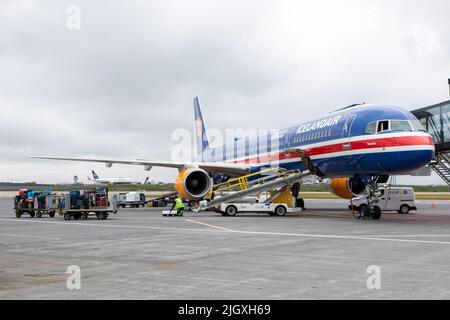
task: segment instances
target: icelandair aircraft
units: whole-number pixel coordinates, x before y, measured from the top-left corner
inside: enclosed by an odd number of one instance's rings
[[[329,178],[331,191],[340,197],[347,198],[366,192],[366,186],[376,181],[383,182],[391,175],[407,174],[426,165],[433,159],[435,150],[432,138],[413,114],[396,106],[370,104],[354,105],[301,124],[281,130],[276,134],[267,133],[254,139],[235,140],[230,144],[216,147],[210,146],[198,99],[194,98],[196,143],[199,161],[189,162],[178,162],[143,160],[96,159],[40,156],[31,156],[35,158],[58,160],[96,162],[105,163],[108,168],[115,164],[141,165],[148,171],[154,166],[177,168],[179,172],[175,180],[175,188],[180,196],[189,200],[200,200],[211,191],[213,181],[223,181],[230,177],[236,177],[262,170],[272,166],[277,166],[289,170],[309,171],[320,178]]]
[[[119,178],[101,178],[98,176],[94,170],[92,170],[92,174],[93,178],[87,177],[89,181],[91,181],[95,183],[104,184],[114,185],[121,184],[140,184],[140,182],[132,181],[131,179],[118,177]],[[148,177],[146,181],[144,184],[148,181]]]

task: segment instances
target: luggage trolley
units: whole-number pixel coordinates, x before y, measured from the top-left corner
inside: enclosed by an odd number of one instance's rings
[[[35,192],[26,190],[22,188],[18,195],[14,197],[14,207],[16,218],[21,218],[23,214],[28,214],[32,217],[41,218],[43,214],[48,214],[52,218],[54,217],[59,205],[59,197],[55,194],[48,192],[50,191],[41,192],[37,191]]]
[[[114,199],[110,202],[108,198],[108,193],[107,189],[97,189],[93,191],[88,190],[80,191],[73,191],[64,195],[60,203],[59,214],[63,216],[65,220],[72,220],[70,219],[78,220],[82,218],[87,219],[90,213],[95,214],[98,220],[103,220],[107,219],[110,213],[117,214],[117,207],[116,202]]]

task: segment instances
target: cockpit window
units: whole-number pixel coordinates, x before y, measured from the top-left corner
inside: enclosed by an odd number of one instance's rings
[[[415,119],[416,120],[411,120],[410,122],[412,126],[414,131],[420,131],[427,132],[427,131],[423,125],[419,120]]]
[[[393,131],[412,131],[411,125],[410,125],[409,121],[405,120],[391,120],[391,126],[390,130]]]
[[[369,123],[366,129],[366,132],[369,133],[373,134],[376,133],[377,126],[377,122],[376,121],[374,122]]]
[[[389,130],[389,121],[385,120],[387,121],[379,121],[378,124],[377,131],[378,133]]]
[[[380,133],[388,131],[405,131],[409,132],[414,131],[426,131],[422,124],[421,124],[419,120],[382,120],[380,121],[376,121],[372,122],[367,125],[366,132],[372,134]]]

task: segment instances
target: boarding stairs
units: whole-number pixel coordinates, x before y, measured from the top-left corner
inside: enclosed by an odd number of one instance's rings
[[[437,152],[435,157],[435,161],[430,162],[430,168],[434,171],[449,185],[450,185],[450,153]]]

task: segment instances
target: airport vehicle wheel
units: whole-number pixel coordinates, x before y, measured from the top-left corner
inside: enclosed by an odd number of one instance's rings
[[[269,216],[273,216],[277,215],[273,212],[269,212],[269,214],[268,212]]]
[[[104,218],[104,213],[102,212],[97,212],[96,215],[98,220],[103,220]]]
[[[35,213],[36,212],[32,211],[29,213],[30,217],[34,218],[35,217]]]
[[[358,211],[359,212],[361,216],[366,217],[370,216],[370,209],[367,204],[363,204],[359,206]]]
[[[64,212],[64,219],[66,220],[70,220],[71,218],[71,214],[66,212],[65,214]]]
[[[275,208],[274,212],[276,215],[277,216],[285,216],[287,211],[285,207],[280,205]]]
[[[22,215],[20,211],[18,210],[16,210],[16,218],[21,218],[21,214]]]
[[[233,205],[231,205],[226,208],[225,212],[227,216],[236,216],[236,215],[238,211],[237,207]]]
[[[398,212],[398,213],[403,214],[408,214],[410,210],[409,206],[405,204],[406,205],[403,205],[401,206],[399,211]]]
[[[90,213],[86,212],[83,212],[82,215],[83,219],[88,219],[88,214]]]
[[[124,208],[127,206],[124,204],[122,204],[121,207]]]
[[[42,216],[42,212],[38,211],[36,213],[36,218],[41,218]]]
[[[55,217],[55,211],[51,211],[50,210],[49,215],[51,218]]]
[[[375,206],[372,213],[371,214],[371,218],[375,220],[380,220],[381,216],[381,209],[377,206]]]
[[[80,213],[75,214],[73,216],[74,220],[79,220],[82,216],[82,214]]]
[[[109,214],[107,213],[105,213],[103,219],[101,220],[106,220],[108,218]]]

